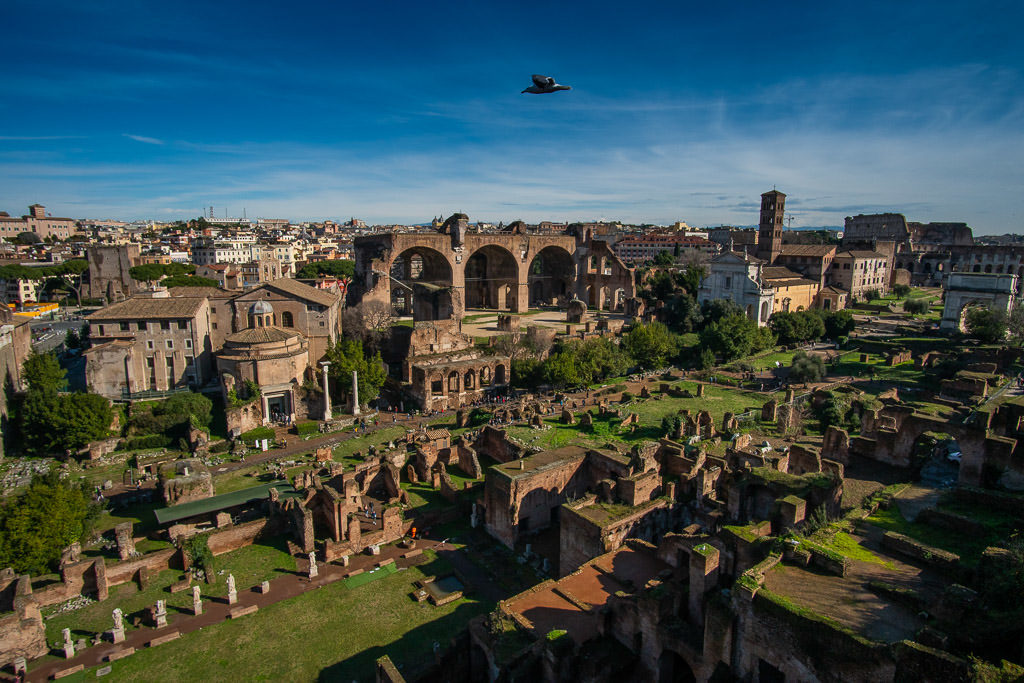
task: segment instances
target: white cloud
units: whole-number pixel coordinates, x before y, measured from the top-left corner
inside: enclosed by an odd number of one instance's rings
[[[129,134],[125,133],[123,136],[141,143],[149,144],[154,145],[165,145],[164,141],[156,138],[144,136]]]

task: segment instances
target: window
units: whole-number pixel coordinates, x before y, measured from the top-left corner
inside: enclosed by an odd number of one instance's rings
[[[170,350],[174,348],[173,340],[168,339],[167,341],[166,339],[166,348]]]
[[[188,327],[188,322],[184,320],[180,320],[182,321],[178,321],[177,326],[179,330],[186,330]]]
[[[282,326],[287,327],[294,327],[293,316],[291,312],[286,311],[281,313],[281,322]]]
[[[732,280],[731,276],[727,276],[725,282],[725,287],[726,289],[730,289],[732,284]]]
[[[169,356],[165,358],[165,362],[167,375],[169,382],[173,384],[174,380],[174,361],[173,357]]]
[[[184,343],[186,349],[191,349],[192,347],[192,340],[190,339],[186,339]]]
[[[139,321],[137,325],[139,331],[147,331],[147,323],[143,321]]]
[[[319,324],[319,326],[323,327],[325,326],[325,322],[324,321],[320,321]]]
[[[218,329],[218,326],[216,322],[212,322],[211,324],[211,328],[214,329]]]
[[[161,321],[160,326],[161,330],[170,330],[170,321]]]
[[[147,350],[154,350],[155,346],[154,341],[152,340],[147,340],[146,344]]]
[[[123,321],[119,324],[121,332],[122,331],[128,331],[130,327],[130,326],[129,322]]]
[[[193,366],[195,361],[194,356],[185,356],[185,360],[186,366],[190,367]]]

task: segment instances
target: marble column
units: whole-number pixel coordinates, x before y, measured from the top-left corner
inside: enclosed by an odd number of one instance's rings
[[[322,367],[323,376],[322,376],[324,396],[324,411],[322,419],[326,421],[332,420],[332,410],[329,392],[328,375],[329,362],[325,361],[321,363]]]
[[[353,406],[352,415],[359,415],[360,411],[359,405],[358,382],[357,371],[353,370],[352,373],[352,382],[353,386],[352,391],[352,398]]]

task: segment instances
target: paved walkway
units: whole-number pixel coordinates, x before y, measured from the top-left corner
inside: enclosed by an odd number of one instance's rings
[[[116,645],[108,642],[80,650],[73,659],[49,661],[40,665],[38,660],[29,663],[27,681],[45,681],[55,673],[82,665],[85,669],[104,665],[110,656],[130,650],[140,650],[152,641],[177,633],[184,634],[227,620],[232,613],[253,606],[259,609],[374,568],[382,562],[394,560],[399,567],[407,567],[416,563],[416,557],[401,557],[411,552],[395,544],[381,547],[380,555],[357,554],[350,557],[350,565],[346,567],[333,563],[318,562],[318,578],[308,579],[308,562],[302,558],[296,558],[302,570],[270,580],[270,591],[266,594],[259,593],[256,587],[239,587],[237,603],[227,605],[226,598],[203,598],[203,615],[181,614],[169,609],[168,626],[159,629],[145,626],[127,631],[125,641]],[[495,601],[504,597],[485,574],[460,552],[442,544],[440,539],[419,539],[413,553],[432,548],[464,574],[474,590],[479,590],[482,596]],[[110,606],[111,612],[117,605],[111,600]]]

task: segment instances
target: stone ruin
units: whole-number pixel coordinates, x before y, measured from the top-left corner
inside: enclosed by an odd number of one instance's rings
[[[583,322],[587,311],[587,305],[582,301],[575,297],[567,304],[567,322],[573,324],[578,324]]]
[[[201,499],[212,497],[214,493],[212,478],[208,468],[198,459],[183,459],[168,463],[160,467],[158,487],[165,503],[170,506]]]

